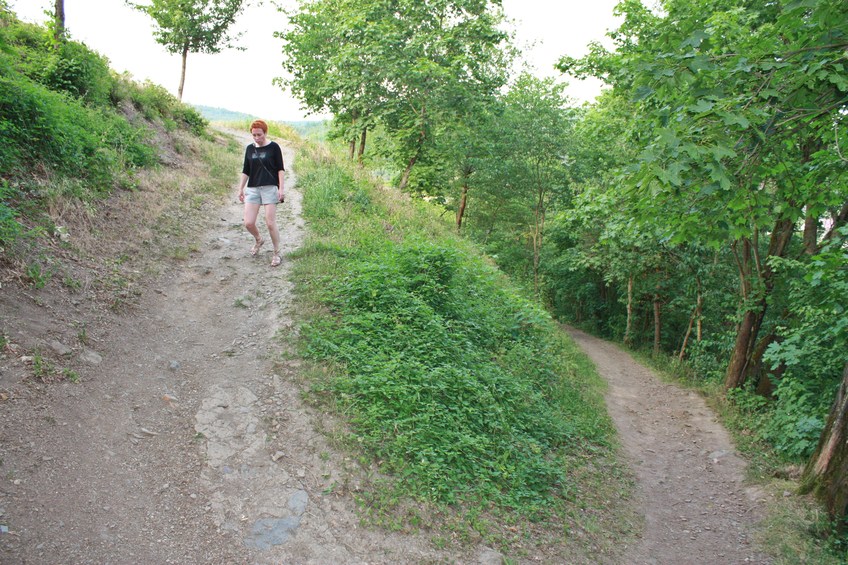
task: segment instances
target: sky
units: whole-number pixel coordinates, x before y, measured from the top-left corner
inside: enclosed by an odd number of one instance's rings
[[[215,55],[188,54],[183,102],[226,109],[273,121],[293,121],[323,119],[327,116],[306,113],[289,93],[273,83],[273,78],[283,76],[281,40],[273,37],[273,32],[285,30],[286,17],[268,0],[261,5],[251,4],[234,24],[233,31],[244,31],[239,43],[245,47],[243,51],[227,50]],[[152,19],[127,6],[125,0],[65,0],[66,27],[72,39],[83,43],[108,59],[111,67],[119,73],[127,72],[137,81],[149,80],[177,95],[181,70],[181,56],[170,54],[153,39]],[[507,17],[513,20],[517,44],[525,54],[526,61],[538,76],[564,77],[552,67],[561,55],[579,56],[586,53],[589,41],[604,41],[606,32],[615,27],[617,20],[611,14],[618,0],[501,0]],[[42,24],[48,19],[45,10],[53,10],[54,0],[10,0],[9,7],[21,20]],[[600,83],[592,79],[580,81],[568,77],[567,95],[576,102],[591,101],[600,91]],[[296,7],[297,0],[279,0],[279,4],[287,8]]]

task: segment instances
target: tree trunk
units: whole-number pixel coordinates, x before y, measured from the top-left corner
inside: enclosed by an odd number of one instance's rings
[[[367,128],[363,128],[361,134],[360,144],[357,159],[360,164],[363,162],[364,153],[365,151],[367,132]]]
[[[801,494],[813,493],[825,506],[831,518],[841,527],[845,526],[845,518],[848,513],[848,362],[843,368],[843,380],[829,414],[827,422],[820,439],[817,449],[808,463],[802,476],[800,490]]]
[[[403,190],[407,187],[412,168],[417,160],[417,154],[410,159],[402,175],[398,189]]]
[[[697,337],[696,339],[699,344],[702,340],[702,323],[703,301],[703,295],[701,289],[701,282],[699,277],[697,280],[697,292],[696,309],[697,333]]]
[[[540,291],[539,271],[541,256],[541,250],[543,242],[546,213],[545,202],[546,193],[543,182],[540,178],[538,163],[536,167],[537,191],[537,200],[534,213],[533,252],[533,261],[532,265],[533,269],[534,289],[535,295],[538,299]]]
[[[64,0],[55,0],[54,25],[54,38],[56,45],[57,45],[63,41],[65,36],[65,17]]]
[[[693,311],[689,321],[688,326],[683,338],[680,350],[678,356],[678,362],[682,362],[683,360],[690,336],[691,335],[694,323],[697,316],[697,306]]]
[[[760,282],[761,298],[750,305],[738,327],[736,340],[727,369],[725,379],[725,390],[740,387],[752,376],[759,377],[762,368],[761,353],[766,348],[758,346],[758,335],[766,314],[767,300],[774,288],[774,273],[769,265],[768,257],[783,257],[795,228],[794,223],[788,219],[781,219],[776,222],[771,234],[766,260],[762,261],[757,254],[757,242],[744,241],[743,255],[737,258],[742,284],[742,300],[750,300],[750,279],[755,274]]]
[[[628,347],[632,345],[632,325],[633,303],[633,296],[634,278],[631,274],[628,279],[627,293],[626,324],[624,338],[624,342]]]
[[[407,187],[411,173],[423,146],[424,138],[424,133],[421,132],[415,152],[408,162],[407,166],[404,171],[398,188],[403,191]]]
[[[697,326],[696,339],[699,344],[702,340],[703,335],[702,328],[703,324],[702,313],[702,304],[703,300],[701,295],[699,292],[698,301],[698,307]]]
[[[659,294],[655,294],[653,303],[654,321],[654,340],[653,351],[655,355],[660,353],[661,335],[661,307]]]
[[[456,226],[458,233],[461,229],[467,202],[468,184],[467,183],[463,183],[459,205],[456,214]]]
[[[804,252],[808,255],[814,255],[817,251],[818,227],[818,218],[815,217],[808,214],[805,218],[803,237]]]
[[[349,160],[353,161],[356,153],[356,140],[357,139],[353,138],[349,141]]]
[[[186,74],[186,66],[188,50],[189,49],[188,45],[185,45],[182,52],[182,64],[181,75],[178,90],[178,100],[182,101],[185,80]]]
[[[725,390],[741,387],[746,381],[748,362],[764,316],[766,306],[763,300],[758,309],[746,311],[737,329],[736,339],[726,373],[725,382]]]

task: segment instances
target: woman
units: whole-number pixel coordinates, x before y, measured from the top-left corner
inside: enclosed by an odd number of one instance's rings
[[[267,139],[268,124],[261,120],[255,120],[250,125],[250,131],[254,141],[246,147],[242,173],[238,191],[238,200],[244,203],[244,221],[245,227],[255,240],[250,252],[253,257],[257,255],[265,241],[260,234],[256,224],[260,208],[265,206],[265,221],[274,249],[271,266],[275,267],[281,264],[280,249],[280,239],[276,221],[276,206],[278,202],[284,202],[284,165],[281,148],[276,142]]]

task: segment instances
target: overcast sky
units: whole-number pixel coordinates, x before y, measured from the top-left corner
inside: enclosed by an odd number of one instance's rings
[[[216,55],[188,54],[183,100],[188,103],[223,108],[271,120],[290,121],[322,118],[304,113],[298,101],[272,83],[273,78],[283,75],[281,41],[272,34],[285,28],[286,18],[267,0],[262,4],[249,7],[232,29],[245,32],[239,43],[247,48],[243,51],[228,50]],[[153,38],[151,20],[144,14],[128,7],[123,0],[65,0],[66,26],[72,38],[83,43],[108,58],[113,69],[119,72],[129,72],[137,81],[149,80],[164,87],[176,95],[181,71],[181,56],[168,54]],[[603,41],[606,32],[615,26],[612,10],[619,0],[503,0],[504,13],[515,21],[516,39],[538,76],[561,76],[552,66],[561,55],[579,56],[585,53],[587,44],[594,40]],[[52,10],[54,0],[10,0],[10,8],[24,21],[43,23],[46,19],[45,10]],[[578,101],[588,101],[598,94],[600,86],[596,81],[570,81],[568,95]],[[296,6],[296,0],[281,0],[280,4],[286,7]]]

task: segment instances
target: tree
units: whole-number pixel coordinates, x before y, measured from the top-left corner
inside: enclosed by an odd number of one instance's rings
[[[187,57],[189,53],[219,53],[225,48],[233,47],[233,43],[240,35],[230,36],[228,31],[237,17],[246,7],[246,0],[152,0],[150,4],[141,4],[128,1],[129,6],[148,15],[155,21],[154,37],[157,42],[164,46],[169,53],[181,55],[182,64],[178,95],[181,101],[185,82]]]
[[[492,117],[488,130],[480,132],[485,143],[490,146],[488,153],[477,161],[477,183],[482,185],[480,199],[489,203],[478,211],[477,218],[485,223],[497,220],[506,238],[521,245],[526,251],[525,265],[537,294],[541,291],[540,266],[548,214],[551,203],[569,200],[566,173],[571,134],[575,120],[575,112],[567,106],[567,99],[564,94],[565,85],[552,79],[538,79],[526,73],[517,77],[503,97],[499,113]],[[504,265],[507,269],[514,272],[517,267]]]
[[[487,0],[441,0],[434,2],[411,0],[313,0],[302,5],[299,13],[292,15],[290,31],[280,35],[285,41],[286,67],[292,78],[279,81],[291,87],[293,93],[312,111],[328,110],[333,113],[337,130],[353,144],[363,130],[379,124],[391,142],[381,149],[400,170],[398,183],[401,188],[408,187],[413,168],[431,152],[435,133],[441,126],[461,117],[469,103],[492,98],[506,80],[504,42],[507,35],[498,28],[503,18],[498,2]]]
[[[347,0],[315,0],[301,5],[299,10],[289,15],[288,31],[275,33],[283,42],[284,68],[289,74],[288,78],[276,78],[274,83],[289,88],[309,112],[333,114],[334,120],[331,136],[349,141],[351,160],[355,156],[357,140],[360,141],[359,153],[364,155],[366,132],[375,126],[375,115],[379,113],[379,106],[387,95],[380,80],[380,53],[384,46],[369,37],[373,30],[367,30],[368,12],[361,11],[360,3]]]
[[[839,181],[845,164],[836,160],[836,132],[845,130],[844,111],[848,102],[848,84],[841,59],[848,42],[848,7],[843,3],[821,0],[803,2],[666,0],[661,13],[653,13],[636,0],[627,0],[618,6],[625,19],[621,28],[612,34],[618,49],[611,53],[596,45],[590,55],[578,61],[564,57],[560,64],[562,70],[602,77],[640,104],[634,118],[654,126],[653,134],[633,141],[643,149],[626,180],[642,220],[667,225],[666,236],[675,242],[691,242],[709,248],[728,248],[735,258],[739,275],[739,319],[735,343],[726,371],[725,385],[729,390],[763,375],[762,355],[774,333],[762,331],[778,280],[769,258],[786,257],[801,225],[805,236],[814,242],[823,223],[848,202],[845,184]]]

